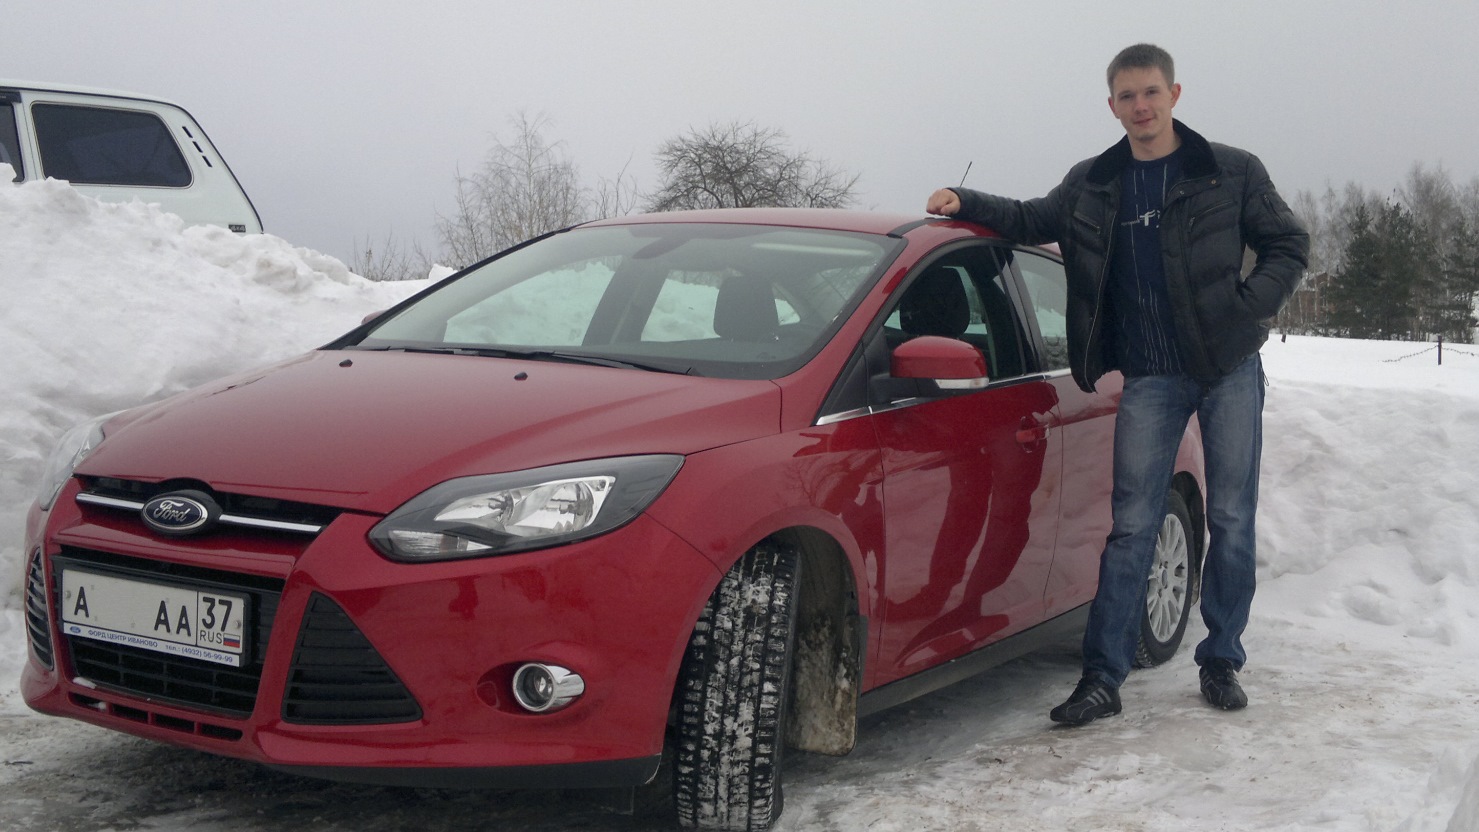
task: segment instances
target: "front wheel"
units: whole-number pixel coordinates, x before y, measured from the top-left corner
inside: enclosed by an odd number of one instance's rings
[[[782,811],[780,772],[796,622],[799,558],[793,549],[766,542],[751,550],[726,574],[708,602],[695,627],[681,668],[672,787],[679,825],[684,829],[757,831],[769,829]]]
[[[1196,584],[1197,567],[1190,514],[1183,496],[1174,489],[1168,494],[1166,514],[1156,542],[1154,557],[1147,581],[1146,605],[1143,611],[1135,662],[1138,667],[1156,666],[1170,659],[1180,646],[1189,618],[1193,588]]]

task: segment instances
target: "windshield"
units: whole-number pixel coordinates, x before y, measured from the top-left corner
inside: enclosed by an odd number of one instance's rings
[[[762,226],[676,223],[584,228],[550,236],[466,272],[373,326],[352,349],[428,349],[599,363],[728,378],[775,378],[794,371],[819,350],[903,242],[885,236]]]

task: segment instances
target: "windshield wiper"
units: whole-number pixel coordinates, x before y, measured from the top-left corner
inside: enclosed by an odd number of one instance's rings
[[[400,345],[378,346],[369,346],[351,345],[345,349],[357,351],[394,351],[412,353],[458,355],[488,355],[489,351],[473,349],[450,347],[433,347]],[[499,354],[503,351],[493,351]]]
[[[600,356],[551,350],[499,350],[511,357],[527,358],[534,360],[552,360],[596,366],[636,369],[653,372],[686,375],[694,374],[692,366],[675,367]]]
[[[622,368],[681,375],[695,375],[691,366],[676,367],[564,351],[535,349],[525,350],[500,347],[442,347],[399,345],[380,346],[352,346],[348,349],[363,351],[394,351],[417,353],[480,356],[484,357],[513,358],[541,361],[554,361],[606,367]]]

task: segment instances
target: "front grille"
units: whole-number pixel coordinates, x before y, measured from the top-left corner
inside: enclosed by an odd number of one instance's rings
[[[33,655],[47,668],[51,670],[54,666],[53,646],[46,600],[43,563],[39,548],[31,556],[27,571],[25,608],[27,632]]]
[[[303,724],[367,724],[405,722],[419,719],[422,712],[418,703],[342,608],[325,596],[315,593],[310,599],[296,645],[283,704],[283,718],[289,722]]]
[[[57,561],[120,577],[222,590],[246,595],[250,598],[248,658],[240,668],[69,635],[63,636],[75,673],[103,688],[142,697],[246,718],[255,706],[264,661],[283,583],[278,580],[66,547]],[[56,581],[54,592],[60,593],[60,581]]]
[[[154,497],[173,491],[195,489],[208,492],[221,507],[223,514],[222,522],[230,525],[247,526],[258,530],[312,533],[327,526],[341,513],[339,509],[313,504],[238,494],[216,492],[204,483],[190,480],[177,480],[155,483],[107,477],[88,477],[83,479],[83,488],[78,501],[97,504],[88,498],[116,501],[110,507],[127,511],[136,511]]]

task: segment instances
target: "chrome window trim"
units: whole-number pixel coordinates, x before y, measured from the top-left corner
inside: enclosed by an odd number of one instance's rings
[[[935,399],[920,397],[909,398],[897,400],[886,405],[870,406],[840,412],[820,417],[814,422],[814,426],[823,426],[900,409],[926,403]]]
[[[911,397],[893,401],[886,405],[870,406],[819,416],[812,425],[818,427],[937,401],[941,397]],[[977,391],[997,387],[1003,387],[1035,381],[1045,381],[1057,377],[1070,375],[1071,370],[1050,371],[1052,372],[1036,372],[1001,380],[988,380],[978,387],[968,388]],[[979,380],[957,380],[957,383],[973,383]],[[942,387],[946,387],[939,380],[935,380]]]

